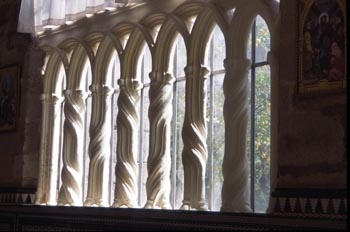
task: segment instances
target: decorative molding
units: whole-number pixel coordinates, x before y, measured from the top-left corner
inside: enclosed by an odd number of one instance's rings
[[[332,218],[346,218],[347,214],[347,190],[337,189],[276,189],[271,195],[271,202],[273,206],[272,214],[277,215],[287,215],[291,216],[300,215],[313,217]]]
[[[34,204],[35,198],[36,198],[35,193],[36,189],[34,188],[0,188],[0,206],[3,205],[15,205],[30,204]]]

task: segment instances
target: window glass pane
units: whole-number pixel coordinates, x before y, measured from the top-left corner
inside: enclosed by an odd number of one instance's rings
[[[142,133],[142,140],[141,157],[142,161],[141,163],[142,167],[140,167],[141,183],[141,188],[140,205],[142,208],[145,204],[147,200],[146,191],[146,183],[148,175],[147,170],[147,162],[149,150],[149,139],[150,129],[148,116],[149,102],[149,87],[145,87],[142,91],[143,91],[143,101],[142,103],[143,107],[142,114],[143,114],[141,118],[142,119],[141,123]]]
[[[248,182],[250,186],[251,180],[251,168],[250,170],[251,164],[251,145],[252,141],[251,134],[252,127],[250,126],[252,125],[251,110],[252,105],[251,98],[251,79],[252,81],[251,74],[251,70],[249,70],[248,77],[249,94],[248,95],[248,122],[246,136],[246,155],[248,160],[249,174],[249,180]],[[249,185],[249,189],[251,188]]]
[[[89,128],[91,119],[91,110],[92,98],[90,94],[86,100],[85,123],[84,130],[84,140],[83,167],[84,171],[83,172],[84,177],[83,188],[83,200],[87,199],[86,198],[88,185],[89,163],[89,153],[88,151],[90,140]],[[85,91],[88,92],[89,90],[89,86],[91,85],[92,81],[92,76],[90,67],[89,62],[87,62],[86,69],[86,76],[81,77],[85,79]]]
[[[219,70],[224,69],[223,62],[225,58],[226,54],[225,41],[223,34],[219,26],[216,26],[214,30],[214,34],[213,39],[214,39],[213,58],[213,71],[215,70]]]
[[[143,81],[142,79],[143,84],[147,84],[151,82],[149,76],[149,74],[152,70],[152,57],[150,51],[146,44],[144,55],[144,70]]]
[[[255,109],[256,120],[255,131],[255,212],[265,212],[267,208],[268,204],[269,197],[270,175],[270,137],[271,133],[270,129],[271,127],[270,123],[271,111],[270,80],[270,67],[268,65],[256,68]]]
[[[148,116],[149,104],[149,87],[150,81],[149,74],[152,69],[152,60],[151,53],[146,45],[144,52],[142,60],[143,60],[142,65],[141,72],[141,80],[144,86],[141,91],[140,106],[141,107],[140,112],[140,147],[138,160],[139,176],[139,184],[138,182],[139,190],[138,188],[139,194],[139,206],[142,207],[144,206],[147,200],[146,191],[146,183],[148,174],[147,173],[147,161],[149,149],[149,120]]]
[[[111,139],[111,147],[110,168],[110,192],[109,201],[112,206],[114,200],[115,180],[116,182],[115,170],[117,158],[117,126],[116,119],[117,121],[118,108],[117,101],[119,94],[119,89],[118,80],[120,77],[120,64],[118,56],[116,55],[111,62],[111,65],[113,65],[112,78],[112,87],[116,90],[112,97],[111,98],[111,126],[112,130]]]
[[[58,177],[57,192],[61,187],[62,183],[61,176],[60,178],[63,165],[63,140],[64,132],[63,127],[65,119],[64,108],[64,100],[61,104],[61,112],[60,131],[60,138],[59,136],[60,143],[59,147],[60,147],[59,155],[58,174],[59,179]],[[59,75],[62,75],[62,87],[60,88],[61,96],[62,97],[64,97],[63,90],[65,89],[66,83],[66,77],[65,72],[63,68],[63,66],[61,66]]]
[[[250,33],[247,44],[248,48],[247,46],[247,59],[250,60],[252,59],[252,53],[251,55],[252,51],[252,34]]]
[[[224,154],[225,144],[225,127],[223,115],[223,109],[224,99],[223,86],[224,74],[220,74],[213,77],[213,89],[214,93],[212,115],[213,113],[213,150],[212,148],[213,154],[213,204],[212,211],[220,211],[221,203],[221,192],[223,180],[222,167],[222,163]]]
[[[176,142],[177,140],[176,147],[176,181],[175,202],[175,209],[179,209],[181,207],[183,198],[184,178],[184,174],[182,162],[183,141],[182,140],[182,128],[184,120],[185,110],[185,81],[180,81],[176,83],[177,87],[177,94],[176,92],[177,97],[176,102],[177,106],[176,129]]]
[[[117,100],[119,95],[119,91],[113,95],[111,100],[112,102],[112,113],[111,111],[112,117],[112,123],[111,121],[112,126],[111,149],[110,177],[110,204],[112,205],[114,200],[115,180],[116,182],[115,170],[117,159],[117,122],[116,124],[118,112]]]
[[[205,199],[207,206],[209,210],[212,210],[213,194],[213,138],[213,112],[212,108],[214,103],[212,102],[213,98],[212,84],[213,78],[211,75],[210,77],[206,82],[206,87],[207,87],[206,91],[207,97],[206,114],[207,138],[206,142],[208,155],[207,160],[205,174]],[[207,47],[210,47],[209,51],[213,51],[213,41],[212,39]],[[214,60],[212,58],[211,52],[209,53],[210,57],[210,60]],[[212,67],[212,63],[210,63],[210,67]]]
[[[267,26],[265,22],[261,16],[257,16],[256,21],[256,62],[262,62],[267,60],[267,54],[270,49],[270,34]]]
[[[184,69],[186,67],[187,63],[187,58],[186,47],[183,39],[180,35],[178,38],[177,48],[177,63],[176,72],[177,77],[181,77],[185,76]]]

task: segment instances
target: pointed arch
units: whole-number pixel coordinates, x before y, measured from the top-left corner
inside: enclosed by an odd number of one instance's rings
[[[187,41],[189,40],[189,35],[186,28],[184,22],[175,16],[170,16],[169,16],[162,26],[159,32],[156,43],[154,49],[154,56],[153,70],[158,71],[168,71],[171,55],[177,35],[182,36],[183,39]]]
[[[227,54],[227,58],[236,58],[240,59],[246,56],[247,44],[252,24],[254,19],[255,19],[256,15],[260,15],[265,21],[269,29],[271,36],[271,47],[274,47],[275,41],[274,37],[278,33],[274,33],[275,31],[278,12],[274,1],[265,1],[253,0],[248,2],[241,2],[237,7],[230,23],[227,37],[230,42],[228,45]]]
[[[120,50],[120,43],[117,41],[112,41],[111,36],[112,35],[107,35],[102,41],[97,52],[95,61],[93,69],[93,74],[94,78],[93,80],[93,84],[99,84],[103,85],[106,84],[107,80],[107,73],[110,63],[111,59],[115,53],[116,49],[115,44],[118,44]]]
[[[62,88],[63,79],[65,75],[60,75],[61,70],[63,69],[64,74],[66,74],[68,65],[68,61],[66,56],[63,51],[57,48],[51,48],[47,47],[43,49],[46,51],[46,55],[49,56],[46,67],[44,71],[44,75],[43,82],[44,93],[51,93],[61,95],[62,91],[61,86]]]

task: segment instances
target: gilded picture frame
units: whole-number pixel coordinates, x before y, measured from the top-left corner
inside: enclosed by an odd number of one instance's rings
[[[0,132],[4,132],[11,131],[15,130],[17,125],[19,98],[19,67],[16,65],[0,68]]]
[[[347,59],[346,51],[347,47],[346,36],[346,4],[345,0],[298,0],[298,33],[299,37],[298,44],[298,95],[310,95],[333,92],[341,92],[346,90],[346,63]]]

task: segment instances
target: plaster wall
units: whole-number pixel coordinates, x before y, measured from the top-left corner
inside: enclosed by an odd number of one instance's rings
[[[16,33],[18,13],[19,13],[20,0],[6,0],[0,2],[0,65],[2,67],[16,65],[20,68],[19,80],[20,84],[19,88],[19,99],[16,119],[17,123],[15,131],[0,132],[0,187],[14,188],[18,188],[22,187],[27,188],[36,186],[38,163],[38,156],[40,137],[40,129],[41,107],[39,99],[41,91],[40,76],[41,58],[41,52],[37,49],[30,36],[25,34]]]

